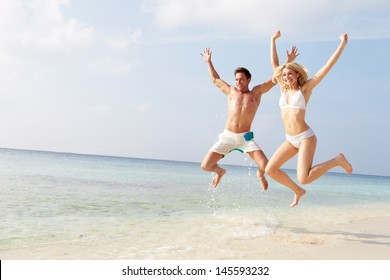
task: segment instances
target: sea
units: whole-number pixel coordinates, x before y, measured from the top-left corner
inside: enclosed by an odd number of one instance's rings
[[[289,208],[293,198],[293,192],[269,178],[269,190],[263,191],[256,175],[256,169],[249,160],[240,165],[222,165],[228,170],[217,189],[210,187],[212,174],[201,170],[200,163],[120,157],[8,149],[0,149],[0,254],[14,250],[37,252],[36,258],[137,259],[168,259],[215,258],[241,258],[243,251],[228,245],[237,240],[263,240],[297,238],[300,233],[378,217],[390,217],[390,177],[337,173],[330,172],[311,184],[303,187],[308,191],[297,207]],[[295,170],[285,170],[292,178],[296,179]],[[47,247],[57,251],[50,253]],[[24,259],[23,254],[17,257]]]

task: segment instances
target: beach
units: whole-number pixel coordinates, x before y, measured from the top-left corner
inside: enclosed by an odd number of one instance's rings
[[[390,260],[390,217],[370,219],[337,226],[331,229],[317,229],[313,230],[300,228],[293,228],[283,229],[283,234],[277,238],[270,236],[266,238],[234,238],[222,240],[213,237],[207,244],[193,244],[189,241],[175,241],[169,242],[162,240],[152,239],[142,248],[138,248],[137,244],[131,237],[118,240],[108,238],[97,243],[93,238],[84,237],[60,242],[46,243],[29,247],[15,248],[1,251],[1,258],[12,260],[104,260],[137,259],[174,260],[179,259],[186,260],[190,259],[201,260],[228,260],[232,259],[249,260]],[[134,254],[134,248],[138,252]]]
[[[217,189],[209,189],[210,174],[201,171],[198,163],[193,163],[27,151],[1,149],[0,166],[1,170],[0,197],[3,211],[0,235],[0,259],[5,260],[224,260],[390,260],[390,177],[377,176],[329,174],[307,187],[308,192],[297,207],[290,209],[292,192],[270,180],[270,189],[266,192],[262,191],[252,166],[227,166],[228,172]]]

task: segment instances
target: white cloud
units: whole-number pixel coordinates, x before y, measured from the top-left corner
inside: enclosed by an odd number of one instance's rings
[[[338,34],[345,31],[354,33],[355,37],[364,38],[390,38],[390,30],[382,26],[389,26],[390,2],[384,0],[362,1],[357,1],[348,0],[339,2],[335,0],[320,0],[316,1],[304,0],[287,1],[283,0],[266,0],[262,1],[252,0],[203,0],[191,1],[169,0],[148,1],[149,9],[155,17],[155,23],[163,29],[172,30],[181,30],[179,28],[202,27],[201,32],[224,34],[232,37],[243,36],[260,37],[269,36],[274,30],[279,29],[286,31],[296,39],[306,40],[311,39],[322,39],[333,38],[334,34]],[[371,11],[369,18],[367,11]],[[359,23],[358,28],[354,27]]]
[[[141,112],[144,112],[149,110],[152,106],[152,101],[150,100],[145,102],[141,104],[138,104],[137,106],[137,110]]]
[[[88,109],[88,112],[99,114],[108,114],[112,112],[113,110],[112,106],[104,104],[99,104],[101,105],[95,105]]]
[[[125,34],[120,36],[114,37],[107,37],[106,42],[111,50],[117,51],[121,51],[126,50],[133,44],[138,42],[141,37],[142,33],[143,32],[139,29],[135,30],[130,30],[129,34]]]
[[[132,69],[132,65],[130,62],[124,61],[123,60],[111,57],[106,57],[104,58],[100,58],[90,62],[89,65],[89,69],[97,73],[104,75],[121,75],[126,74]]]
[[[106,39],[106,42],[111,50],[118,51],[125,50],[129,47],[130,43],[131,42],[127,39],[111,37],[110,37]]]
[[[0,0],[0,35],[2,39],[0,45],[0,50],[3,52],[21,49],[28,52],[35,51],[39,51],[45,53],[69,53],[73,51],[88,48],[94,39],[94,28],[80,23],[76,18],[65,19],[62,9],[63,6],[67,5],[69,1],[61,0],[31,0],[27,1],[17,0],[10,1],[4,0]]]
[[[151,109],[153,104],[152,100],[146,100],[142,102],[135,102],[129,105],[130,111],[136,113],[142,113],[147,112]]]

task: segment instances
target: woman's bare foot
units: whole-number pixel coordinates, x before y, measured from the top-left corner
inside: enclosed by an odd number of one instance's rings
[[[340,153],[337,157],[337,162],[338,160],[339,166],[341,166],[348,174],[352,174],[353,169],[351,165],[347,160],[344,155],[345,154]]]
[[[212,185],[215,189],[218,185],[221,179],[226,173],[226,169],[220,168],[219,168],[217,172],[216,170],[216,176],[213,178]]]
[[[291,208],[296,206],[297,205],[298,205],[300,198],[306,194],[306,190],[302,188],[299,188],[301,189],[297,192],[295,192],[294,200],[293,202],[290,206]]]
[[[257,176],[258,176],[263,189],[265,192],[268,188],[268,181],[266,180],[264,172],[263,172],[262,176],[260,170],[257,170]]]

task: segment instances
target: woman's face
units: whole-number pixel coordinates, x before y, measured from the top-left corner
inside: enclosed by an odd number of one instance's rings
[[[284,68],[283,71],[283,78],[284,82],[288,85],[294,85],[298,84],[299,73],[295,71],[288,68]]]

